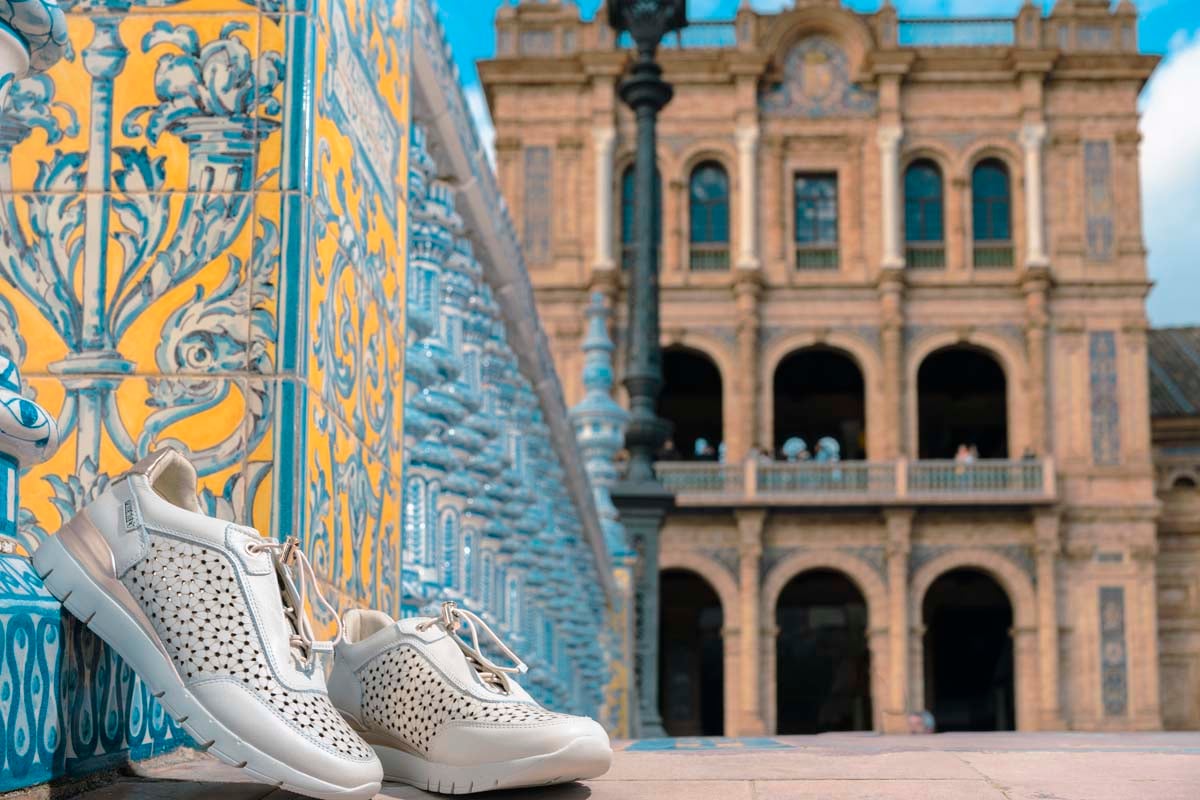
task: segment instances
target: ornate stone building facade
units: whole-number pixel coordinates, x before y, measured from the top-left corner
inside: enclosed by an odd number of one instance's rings
[[[1145,298],[1148,288],[1139,201],[1137,96],[1157,60],[1137,51],[1134,7],[1100,0],[1062,0],[1046,15],[1027,3],[1011,21],[903,20],[887,2],[877,14],[853,14],[834,0],[796,0],[794,9],[763,16],[744,6],[733,21],[692,25],[659,52],[676,97],[660,117],[658,153],[664,372],[662,411],[676,429],[658,472],[678,496],[662,535],[660,707],[670,733],[743,734],[851,729],[907,730],[911,711],[930,709],[940,729],[983,728],[1121,730],[1200,726],[1196,508],[1169,504],[1162,520],[1150,426]],[[479,65],[497,132],[497,166],[570,402],[578,401],[588,293],[600,290],[614,311],[619,366],[625,302],[624,243],[631,240],[634,122],[615,92],[629,51],[600,20],[584,21],[571,2],[526,0],[497,13],[497,57]]]
[[[483,614],[534,669],[524,683],[536,697],[559,707],[620,720],[624,695],[609,679],[609,653],[619,645],[608,613],[619,605],[607,543],[614,520],[601,518],[534,303],[518,240],[469,116],[433,0],[286,3],[281,0],[60,0],[0,4],[0,538],[0,793],[166,753],[191,741],[131,669],[50,595],[25,556],[136,461],[165,444],[186,452],[198,470],[204,511],[277,537],[298,536],[327,597],[343,610],[365,606],[401,616],[447,596]],[[315,609],[323,631],[335,620]]]

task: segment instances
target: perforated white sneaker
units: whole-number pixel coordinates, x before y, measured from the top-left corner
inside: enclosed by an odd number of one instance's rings
[[[350,611],[343,620],[343,641],[338,645],[329,684],[331,701],[374,748],[383,763],[386,780],[400,781],[431,791],[456,794],[551,784],[596,777],[608,771],[613,753],[605,730],[592,719],[550,712],[538,704],[510,677],[526,668],[480,618],[448,601],[438,617],[395,620],[378,611]],[[498,666],[480,651],[479,634],[485,634],[515,666]],[[463,627],[470,634],[469,644],[457,635]]]
[[[196,471],[184,457],[169,448],[143,459],[36,550],[32,563],[50,591],[133,668],[172,717],[209,753],[262,781],[318,798],[369,798],[378,791],[383,773],[378,758],[329,703],[318,653],[332,651],[334,642],[317,642],[304,608],[315,576],[293,540],[285,544],[262,538],[256,531],[204,515],[196,498]],[[325,604],[313,585],[312,600]]]

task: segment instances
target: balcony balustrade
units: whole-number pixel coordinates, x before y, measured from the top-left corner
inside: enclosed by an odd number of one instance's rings
[[[730,263],[729,245],[725,243],[718,243],[714,244],[690,244],[689,249],[689,267],[692,272],[706,272],[725,271],[729,269]]]
[[[1003,269],[1012,268],[1014,261],[1014,249],[1011,241],[995,240],[980,240],[973,243],[973,262],[975,269]]]
[[[795,248],[795,266],[798,271],[820,271],[837,270],[839,265],[838,248],[834,246],[824,245],[805,245],[797,244]]]
[[[949,460],[923,460],[816,462],[761,462],[750,460],[740,464],[709,462],[657,462],[656,468],[660,481],[675,494],[680,506],[761,505],[822,506],[889,505],[1011,505],[1051,503],[1056,499],[1057,491],[1053,458],[1012,460],[982,460],[967,464]]]
[[[906,263],[909,268],[927,270],[945,268],[945,250],[944,243],[939,241],[926,243],[909,242],[906,247]]]

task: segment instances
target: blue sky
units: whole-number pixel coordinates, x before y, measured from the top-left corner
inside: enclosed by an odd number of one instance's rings
[[[1149,314],[1154,325],[1200,324],[1200,0],[1141,0],[1135,3],[1139,12],[1139,41],[1142,51],[1164,55],[1164,61],[1142,94],[1142,157],[1143,211],[1151,277],[1157,284],[1149,299]],[[471,107],[486,137],[491,129],[475,69],[475,60],[492,56],[496,40],[491,22],[497,8],[510,0],[440,0],[443,20],[459,65]],[[1022,4],[1022,0],[893,0],[901,16],[1013,16]],[[740,0],[688,0],[690,19],[729,19],[734,15]],[[773,11],[792,6],[791,0],[752,0],[752,4],[761,11]],[[881,0],[842,0],[845,6],[868,13],[877,9]],[[600,5],[600,0],[577,0],[586,19],[591,17]],[[1043,7],[1048,10],[1054,0],[1044,0]]]

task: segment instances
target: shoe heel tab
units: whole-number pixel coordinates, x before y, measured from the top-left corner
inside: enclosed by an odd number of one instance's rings
[[[367,609],[353,609],[346,612],[342,618],[342,638],[345,643],[350,644],[358,643],[368,638],[372,635],[394,624],[394,620],[382,611]]]
[[[194,466],[180,451],[170,446],[166,446],[149,454],[140,460],[127,471],[126,476],[142,476],[156,493],[172,504],[193,512],[202,513],[197,496],[197,474]]]
[[[137,475],[145,476],[152,481],[167,466],[167,462],[175,457],[183,457],[176,449],[170,446],[166,446],[148,454],[129,468],[124,476]]]

